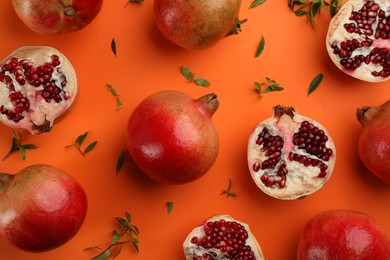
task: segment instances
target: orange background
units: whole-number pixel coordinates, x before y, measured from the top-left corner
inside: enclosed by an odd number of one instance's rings
[[[355,117],[356,108],[365,105],[379,105],[390,97],[389,83],[372,84],[358,81],[339,71],[327,56],[324,39],[331,16],[323,10],[317,19],[319,28],[315,29],[302,17],[296,17],[284,1],[268,1],[255,9],[249,9],[250,0],[243,0],[240,18],[248,18],[240,35],[227,38],[206,51],[188,51],[175,46],[164,39],[154,25],[152,0],[139,4],[131,3],[125,8],[126,0],[106,0],[98,17],[82,31],[64,35],[51,36],[39,35],[25,27],[14,12],[10,1],[0,1],[0,28],[1,38],[0,57],[5,57],[16,48],[25,45],[50,45],[60,50],[71,60],[77,72],[80,90],[78,100],[71,113],[56,124],[50,133],[33,136],[24,131],[22,143],[33,143],[39,147],[35,150],[28,150],[25,162],[16,153],[0,163],[0,171],[14,173],[33,163],[45,163],[60,167],[75,177],[84,187],[89,199],[89,209],[85,222],[78,234],[64,246],[46,253],[34,254],[20,251],[0,238],[0,259],[89,259],[99,252],[82,250],[91,246],[107,246],[112,236],[112,230],[118,228],[112,217],[123,216],[125,211],[131,212],[133,223],[139,227],[140,252],[136,253],[132,246],[125,246],[117,259],[183,259],[182,243],[192,228],[213,214],[228,214],[249,224],[262,249],[266,259],[279,260],[294,259],[299,235],[305,223],[313,216],[321,211],[331,209],[352,209],[369,213],[390,232],[389,187],[370,174],[359,160],[357,153],[357,140],[361,127]],[[116,177],[115,168],[120,152],[125,149],[124,135],[128,117],[137,104],[148,95],[163,89],[176,89],[197,97],[213,91],[218,95],[221,104],[213,119],[220,136],[220,151],[214,166],[207,174],[195,182],[179,186],[167,186],[158,184],[145,177],[131,161],[127,153],[122,171]],[[300,113],[315,119],[326,127],[335,141],[337,152],[337,161],[332,178],[320,191],[302,200],[280,201],[263,194],[252,181],[247,166],[246,153],[248,136],[257,123],[270,116],[275,104],[292,105]],[[85,143],[98,140],[96,148],[84,157],[75,149],[63,148],[85,131],[90,131]],[[260,101],[253,85],[254,81],[263,82],[267,76],[274,79],[284,87],[284,91],[265,94]],[[179,70],[182,64],[198,75],[211,81],[211,87],[204,88],[188,83]],[[12,133],[6,126],[0,125],[0,158],[7,153],[11,143]],[[116,111],[116,100],[106,89],[105,84],[112,84],[121,96],[124,105],[120,111]],[[311,80],[319,73],[324,73],[324,78],[318,89],[307,97],[307,90]],[[238,198],[228,198],[219,194],[227,187],[229,177],[233,182],[232,191],[238,194]],[[265,47],[259,59],[254,56],[262,34],[266,40]],[[117,44],[117,58],[113,55],[110,46],[113,37]],[[168,215],[166,205],[169,200],[174,203],[172,212]]]

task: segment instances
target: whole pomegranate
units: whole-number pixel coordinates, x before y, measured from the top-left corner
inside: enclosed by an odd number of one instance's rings
[[[178,91],[167,90],[155,93],[144,99],[133,111],[128,121],[126,142],[129,153],[142,171],[151,178],[158,182],[166,184],[182,184],[196,180],[206,173],[212,166],[217,157],[219,145],[218,135],[211,119],[219,104],[216,94],[208,94],[195,100],[188,95]]]
[[[313,217],[305,226],[300,236],[297,251],[297,260],[330,259],[341,259],[345,260],[354,259],[364,260],[379,259],[390,259],[390,241],[389,237],[383,228],[371,217],[361,212],[346,210],[328,210],[320,213]]]
[[[166,38],[177,45],[189,50],[199,50],[209,48],[224,38],[229,35],[238,33],[240,30],[240,26],[243,21],[239,21],[238,17],[241,4],[241,0],[154,0],[154,16],[157,27]]]
[[[264,259],[262,251],[256,239],[251,232],[247,224],[234,219],[228,215],[216,215],[207,219],[200,225],[194,228],[187,237],[184,242],[183,245],[186,260],[212,260],[216,259],[237,260],[251,259],[256,260],[262,260]]]
[[[56,34],[73,32],[80,30],[92,22],[102,8],[103,0],[12,0],[13,6],[17,14],[24,24],[32,30],[41,34]]]
[[[329,56],[339,69],[351,76],[369,82],[378,82],[390,79],[390,5],[389,1],[381,0],[349,0],[344,4],[336,15],[332,19],[330,23],[326,39],[326,44]]]
[[[34,252],[38,252],[49,251],[62,245],[74,237],[79,230],[85,218],[87,211],[87,198],[83,189],[75,179],[63,171],[55,167],[48,165],[32,165],[22,170],[18,173],[14,175],[4,173],[0,174],[0,231],[1,235],[17,247],[23,250]]]
[[[367,106],[357,109],[357,118],[363,127],[359,137],[358,148],[358,152],[361,160],[366,167],[375,175],[388,184],[390,184],[390,101],[388,101],[377,107],[369,107]]]
[[[336,150],[332,139],[326,129],[319,123],[307,117],[301,115],[292,107],[286,107],[278,105],[273,108],[273,113],[272,117],[260,122],[253,131],[249,137],[247,154],[249,169],[252,177],[257,186],[265,193],[270,196],[280,199],[297,199],[313,193],[318,190],[328,181],[332,174],[334,168],[336,157]]]
[[[17,49],[14,51],[0,63],[0,121],[12,128],[20,128],[25,129],[34,134],[50,131],[53,125],[54,120],[64,113],[72,104],[75,99],[77,92],[77,78],[73,67],[69,60],[60,52],[54,48],[46,46],[26,46]]]

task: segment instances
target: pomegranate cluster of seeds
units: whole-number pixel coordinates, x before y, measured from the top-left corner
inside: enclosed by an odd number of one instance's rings
[[[65,98],[66,99],[67,95],[63,90],[67,83],[65,76],[63,75],[62,68],[58,67],[60,63],[58,55],[51,55],[51,62],[46,62],[38,66],[34,66],[33,63],[26,59],[11,58],[9,62],[3,65],[0,71],[0,80],[5,86],[10,94],[8,97],[13,107],[0,106],[0,113],[7,116],[8,119],[17,123],[25,117],[25,113],[29,111],[31,105],[28,97],[15,85],[23,86],[27,84],[39,91],[42,98],[49,103],[52,101],[59,103]]]
[[[256,259],[253,251],[250,246],[246,245],[246,242],[248,238],[248,234],[244,226],[239,223],[232,221],[226,221],[223,219],[216,221],[210,221],[203,225],[204,236],[200,238],[195,236],[191,239],[191,243],[206,249],[218,249],[223,255],[226,259],[235,260],[245,260]],[[213,252],[205,253],[201,256],[194,256],[192,260],[203,259],[213,259]]]
[[[390,14],[386,14],[386,11],[381,9],[379,5],[373,1],[367,1],[360,10],[352,12],[349,18],[350,22],[343,25],[347,33],[357,35],[363,40],[351,39],[340,42],[333,42],[331,46],[333,53],[337,55],[341,58],[340,63],[346,70],[355,70],[364,63],[368,64],[372,63],[383,68],[378,71],[372,71],[371,74],[375,77],[383,77],[385,78],[390,76],[390,57],[388,44],[381,47],[374,47],[370,52],[366,54],[362,51],[360,53],[353,56],[353,52],[358,49],[367,48],[373,45],[375,41],[388,40],[390,39]]]

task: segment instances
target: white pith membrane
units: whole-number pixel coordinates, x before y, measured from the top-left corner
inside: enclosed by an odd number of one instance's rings
[[[343,5],[335,16],[331,20],[328,31],[326,41],[327,50],[330,57],[338,68],[349,75],[358,79],[370,82],[380,82],[390,79],[390,41],[389,37],[390,33],[390,2],[387,0],[376,0],[372,1],[360,0],[349,0]],[[340,61],[343,60],[343,66]],[[385,10],[381,9],[385,7]]]
[[[331,177],[334,167],[336,159],[336,150],[332,139],[329,134],[323,126],[317,122],[307,117],[300,115],[291,107],[274,106],[273,111],[273,116],[265,120],[258,124],[249,137],[247,154],[249,170],[254,181],[259,188],[266,194],[275,198],[290,200],[297,199],[313,193],[320,189]],[[301,127],[303,122],[308,122],[319,131],[312,136],[311,140],[318,138],[317,142],[311,145],[318,147],[319,142],[323,142],[324,152],[310,153],[298,145],[294,144],[294,134],[305,134]],[[272,148],[265,148],[270,145],[263,143],[259,143],[260,137],[264,138],[264,132],[273,139],[273,143]],[[327,135],[327,140],[322,137]]]
[[[256,239],[251,232],[247,224],[236,220],[228,215],[214,215],[192,230],[185,240],[183,246],[186,260],[229,260],[250,259],[263,260],[264,258],[262,251]],[[227,236],[231,228],[219,229],[217,234],[214,235],[217,237],[225,237],[225,239],[219,239],[219,241],[210,241],[211,244],[217,242],[219,249],[214,247],[207,248],[193,242],[195,236],[199,240],[205,237],[206,233],[205,230],[207,224],[223,223],[219,221],[224,221],[224,224],[228,223],[240,226],[242,228],[246,230],[247,238],[245,241],[245,245],[241,245],[238,243],[233,244],[231,248],[225,241],[232,238]],[[250,247],[251,255],[253,256],[244,255],[243,259],[236,255],[232,255],[230,257],[226,251],[230,251],[230,255],[234,251],[233,247],[240,248],[244,246]],[[226,248],[221,250],[221,246],[225,246]],[[249,258],[244,258],[246,256]]]
[[[50,131],[53,125],[54,120],[64,113],[72,104],[77,94],[77,78],[73,67],[69,60],[61,53],[54,48],[46,46],[27,46],[17,49],[13,52],[0,63],[0,121],[12,128],[19,128],[28,130],[33,134]],[[36,73],[41,78],[46,77],[44,82],[37,80],[34,81],[31,75]]]

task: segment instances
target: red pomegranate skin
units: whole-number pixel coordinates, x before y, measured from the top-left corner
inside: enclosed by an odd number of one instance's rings
[[[190,182],[199,178],[207,172],[212,166],[217,156],[219,145],[217,132],[210,118],[216,110],[215,104],[216,98],[214,94],[207,96],[213,98],[210,100],[195,100],[187,94],[177,91],[167,90],[153,94],[142,101],[135,109],[129,118],[128,124],[126,141],[128,150],[133,159],[142,171],[151,178],[158,182],[166,184],[181,184]]]
[[[62,245],[74,237],[80,228],[85,218],[87,211],[87,199],[86,194],[78,182],[72,177],[61,170],[52,166],[44,165],[34,165],[26,168],[17,174],[13,175],[4,174],[0,175],[0,231],[2,235],[17,247],[23,250],[33,252],[38,252],[49,251]]]
[[[24,24],[32,30],[41,34],[56,34],[73,32],[80,30],[92,22],[98,14],[102,8],[103,0],[12,0],[15,11]]]
[[[299,241],[297,255],[297,260],[332,259],[349,260],[390,259],[390,241],[388,236],[384,229],[373,219],[369,216],[363,213],[349,210],[331,210],[320,213],[312,218],[305,226]]]
[[[361,109],[358,109],[357,114],[358,119],[363,127],[358,140],[358,152],[361,160],[368,170],[384,182],[390,185],[390,100],[380,106],[374,107],[365,107]]]
[[[224,38],[229,35],[235,33],[239,22],[239,12],[241,4],[241,0],[154,0],[154,14],[156,25],[164,36],[172,42],[186,49],[193,50],[199,50],[206,49],[211,47]]]

